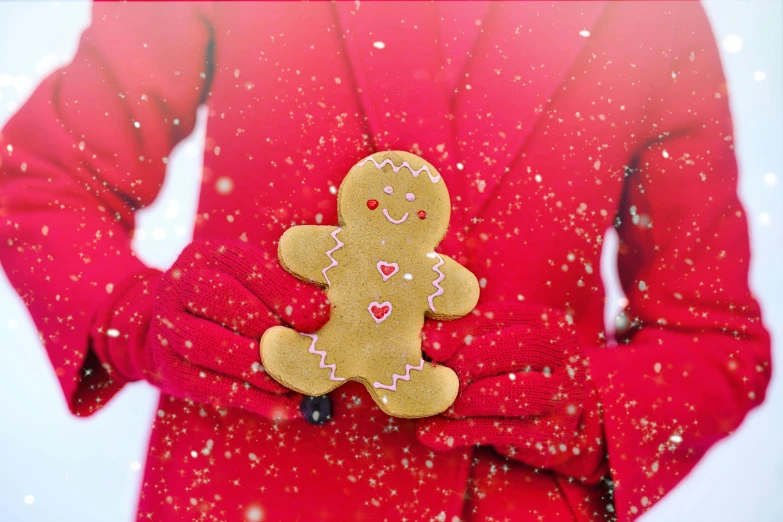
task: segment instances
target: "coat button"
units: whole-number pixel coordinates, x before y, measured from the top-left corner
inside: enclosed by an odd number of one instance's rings
[[[307,422],[314,425],[322,425],[331,419],[332,411],[331,401],[327,395],[316,397],[304,396],[300,404],[300,411]]]

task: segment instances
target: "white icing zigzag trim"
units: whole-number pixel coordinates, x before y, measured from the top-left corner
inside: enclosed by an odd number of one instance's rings
[[[319,336],[315,334],[300,333],[304,336],[311,338],[312,341],[308,350],[312,354],[319,355],[320,357],[319,367],[323,369],[331,369],[330,380],[335,381],[345,381],[345,378],[335,377],[336,368],[336,364],[331,364],[329,365],[325,364],[326,351],[321,351],[314,349]]]
[[[406,364],[406,372],[404,375],[400,374],[393,374],[392,379],[392,385],[385,385],[379,382],[376,382],[372,385],[377,389],[386,389],[392,391],[397,391],[397,381],[400,380],[406,381],[410,381],[411,377],[410,373],[412,369],[413,370],[421,371],[423,369],[424,361],[423,358],[418,366],[413,366],[409,364]]]
[[[326,252],[326,256],[331,260],[331,264],[322,270],[322,273],[328,285],[331,286],[331,283],[326,273],[330,269],[338,265],[338,263],[332,256],[333,253],[344,246],[344,243],[339,240],[336,236],[342,229],[338,228],[331,233],[331,237],[335,240],[336,246],[330,250]]]
[[[432,183],[436,183],[441,179],[441,175],[433,175],[425,164],[417,170],[414,170],[406,160],[399,166],[395,165],[392,160],[387,158],[379,164],[371,155],[358,164],[359,167],[363,166],[367,161],[371,161],[379,171],[384,165],[388,164],[392,166],[394,172],[397,173],[402,168],[407,168],[416,179],[422,171],[426,172]]]
[[[432,252],[431,254],[427,254],[427,256],[433,258],[437,257],[440,261],[434,265],[432,269],[435,272],[439,275],[437,279],[431,283],[437,289],[434,293],[428,296],[428,300],[430,309],[434,312],[436,311],[433,301],[435,297],[442,295],[444,293],[444,289],[439,284],[444,280],[445,276],[439,269],[445,262],[439,254]]]

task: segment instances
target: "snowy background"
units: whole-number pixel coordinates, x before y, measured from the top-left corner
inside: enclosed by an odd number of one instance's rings
[[[122,522],[134,520],[149,429],[156,405],[157,392],[143,382],[127,387],[110,405],[88,421],[70,417],[43,348],[39,345],[34,325],[4,276],[0,275],[0,521]],[[730,87],[738,156],[741,169],[740,195],[750,218],[753,257],[750,282],[762,304],[765,321],[773,336],[775,365],[783,365],[783,273],[780,269],[783,245],[783,1],[710,1],[705,4],[716,33]],[[777,366],[766,402],[748,418],[734,436],[715,447],[687,479],[642,519],[646,522],[694,520],[727,521],[783,521],[783,380]],[[0,3],[0,127],[20,105],[43,76],[73,57],[80,33],[90,22],[90,5],[83,1],[63,3]],[[195,135],[180,145],[170,163],[166,185],[155,205],[140,216],[135,247],[145,261],[160,268],[167,268],[189,241],[198,194],[201,153],[205,118],[203,113]],[[610,304],[620,301],[611,264],[616,240],[609,236],[601,269],[610,289]]]

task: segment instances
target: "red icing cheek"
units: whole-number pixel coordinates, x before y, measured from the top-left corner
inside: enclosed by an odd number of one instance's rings
[[[427,216],[427,215],[426,211],[422,210],[421,210],[417,212],[417,217],[418,215],[419,219],[424,220]]]
[[[367,201],[367,206],[370,210],[374,210],[378,207],[378,203],[379,204],[377,200],[372,199]]]

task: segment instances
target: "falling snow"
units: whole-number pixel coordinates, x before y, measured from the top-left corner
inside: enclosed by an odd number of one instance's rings
[[[649,510],[688,473],[713,442],[736,429],[746,413],[763,400],[771,371],[768,338],[757,302],[748,288],[748,225],[777,232],[780,215],[772,205],[746,214],[736,193],[735,139],[718,49],[741,58],[751,47],[750,35],[721,33],[716,44],[699,5],[622,4],[610,15],[591,5],[536,3],[492,6],[378,5],[354,2],[295,7],[228,4],[187,17],[175,9],[145,13],[145,6],[101,5],[75,59],[44,82],[26,104],[37,82],[25,71],[0,72],[0,105],[4,115],[23,107],[0,133],[0,258],[11,285],[31,314],[2,317],[5,330],[38,336],[74,416],[88,416],[103,408],[128,381],[146,381],[162,391],[146,457],[120,458],[122,469],[142,481],[139,519],[235,520],[340,519],[347,504],[367,520],[470,521],[494,510],[512,519],[551,519],[575,512],[591,520],[629,520]],[[382,149],[405,149],[436,163],[451,193],[451,225],[439,249],[476,273],[483,299],[464,320],[428,320],[421,339],[427,360],[449,366],[460,376],[460,396],[444,415],[420,420],[387,417],[375,406],[361,383],[352,382],[331,393],[328,412],[271,380],[258,357],[260,336],[279,323],[310,333],[324,323],[331,306],[319,289],[292,278],[278,265],[278,239],[292,225],[336,225],[341,178],[358,159]],[[614,235],[621,295],[609,297],[601,268],[609,230]],[[193,161],[188,194],[171,185],[169,156]],[[774,166],[746,174],[771,194],[778,194],[780,172]],[[760,90],[773,84],[772,66],[757,63],[745,79]],[[169,248],[182,255],[148,269],[138,251]],[[48,500],[33,486],[13,498],[34,510]],[[33,66],[40,77],[68,60],[47,52]],[[202,118],[203,146],[177,146]],[[402,285],[421,276],[400,266]],[[411,209],[424,200],[408,192]],[[672,11],[684,27],[672,28]]]

